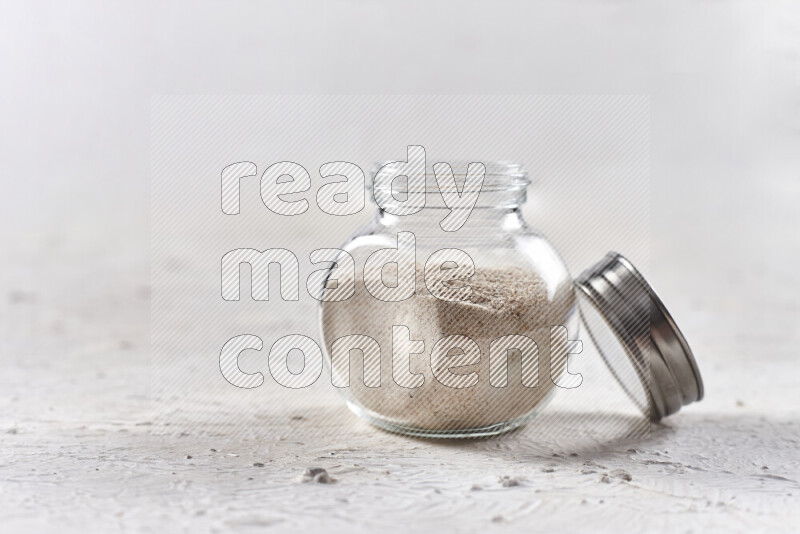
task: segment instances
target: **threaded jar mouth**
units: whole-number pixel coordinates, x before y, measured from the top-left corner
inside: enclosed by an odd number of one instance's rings
[[[525,201],[527,188],[531,181],[522,164],[506,161],[455,160],[426,163],[424,175],[395,173],[395,177],[390,180],[384,180],[376,187],[376,177],[385,166],[396,162],[389,161],[379,162],[375,164],[366,183],[367,190],[371,192],[372,199],[376,199],[376,193],[385,198],[392,198],[401,203],[410,195],[424,193],[431,207],[437,207],[442,199],[442,193],[455,193],[459,194],[479,192],[480,196],[476,207],[512,207]],[[482,172],[483,181],[476,179]]]

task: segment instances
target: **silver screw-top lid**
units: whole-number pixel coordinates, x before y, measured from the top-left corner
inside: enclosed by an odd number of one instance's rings
[[[580,301],[582,320],[592,340],[613,374],[627,394],[642,411],[655,421],[678,411],[682,406],[703,399],[703,383],[693,355],[684,337],[658,296],[633,265],[621,255],[612,251],[599,262],[582,273],[575,282]]]

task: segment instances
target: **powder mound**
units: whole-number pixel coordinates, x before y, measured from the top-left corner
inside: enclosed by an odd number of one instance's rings
[[[355,275],[355,295],[346,301],[322,303],[322,325],[327,354],[331,354],[332,343],[339,338],[352,335],[366,336],[376,341],[380,348],[380,387],[367,387],[364,383],[364,355],[349,355],[349,387],[339,389],[349,402],[367,416],[384,424],[410,429],[453,431],[464,429],[478,429],[515,421],[525,417],[546,401],[555,388],[550,376],[560,376],[566,366],[566,344],[555,344],[551,352],[551,326],[574,326],[575,296],[571,280],[567,277],[549,283],[536,271],[521,266],[477,267],[472,277],[453,280],[453,272],[429,267],[426,281],[424,266],[417,265],[416,291],[411,297],[399,302],[387,302],[374,298],[366,289],[362,272]],[[480,359],[461,362],[458,354],[448,356],[453,375],[478,375],[468,388],[448,385],[435,376],[431,367],[431,351],[441,338],[455,335],[468,337],[478,346]],[[538,348],[538,374],[533,376],[528,366],[525,379],[528,385],[523,385],[521,350],[509,350],[498,357],[506,359],[507,367],[492,370],[489,365],[492,341],[510,335],[524,336],[533,340]],[[407,326],[411,340],[423,342],[422,352],[415,351],[402,366],[393,366],[392,328],[399,325]],[[438,290],[460,289],[469,286],[469,293],[464,300],[444,300]],[[417,375],[417,387],[404,387],[396,380],[395,373]]]
[[[460,285],[468,285],[472,291],[465,301],[458,302],[463,306],[475,305],[497,314],[518,314],[524,308],[529,310],[531,306],[539,308],[542,295],[546,296],[546,286],[540,277],[531,277],[531,273],[520,268],[480,270],[466,281],[458,280],[446,281],[441,284],[451,288]]]

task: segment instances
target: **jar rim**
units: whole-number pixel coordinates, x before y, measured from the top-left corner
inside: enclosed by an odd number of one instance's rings
[[[439,193],[442,189],[436,179],[435,167],[441,164],[448,164],[452,170],[460,192],[462,190],[469,166],[473,163],[483,163],[485,170],[484,180],[480,191],[524,191],[531,183],[528,174],[524,169],[522,164],[506,161],[490,161],[468,160],[436,161],[432,163],[426,163],[425,170],[425,180],[424,193]],[[374,191],[374,180],[378,172],[386,165],[395,161],[384,161],[375,163],[370,173],[371,179],[366,181],[367,190]]]

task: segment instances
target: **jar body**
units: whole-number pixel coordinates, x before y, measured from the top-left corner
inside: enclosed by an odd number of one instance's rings
[[[551,343],[553,327],[564,326],[571,336],[578,335],[577,306],[571,277],[559,255],[543,237],[527,228],[518,209],[476,208],[462,228],[455,232],[444,231],[438,223],[446,212],[435,208],[412,215],[394,216],[379,209],[370,225],[355,234],[342,248],[353,257],[355,264],[354,292],[351,298],[334,302],[321,301],[320,320],[327,363],[334,375],[334,384],[349,383],[339,389],[351,410],[374,424],[393,431],[426,437],[454,437],[491,435],[515,428],[539,412],[558,388],[555,383],[566,370],[567,343]],[[364,265],[375,251],[397,247],[400,232],[413,235],[415,251],[415,292],[399,302],[375,297],[365,285]],[[469,295],[447,300],[433,289],[429,275],[443,267],[428,260],[444,248],[466,253],[474,264],[474,272],[455,285],[469,286]],[[379,355],[367,350],[352,350],[347,353],[348,366],[335,365],[331,358],[336,340],[353,335],[366,336],[377,342]],[[405,360],[396,356],[419,340]]]

